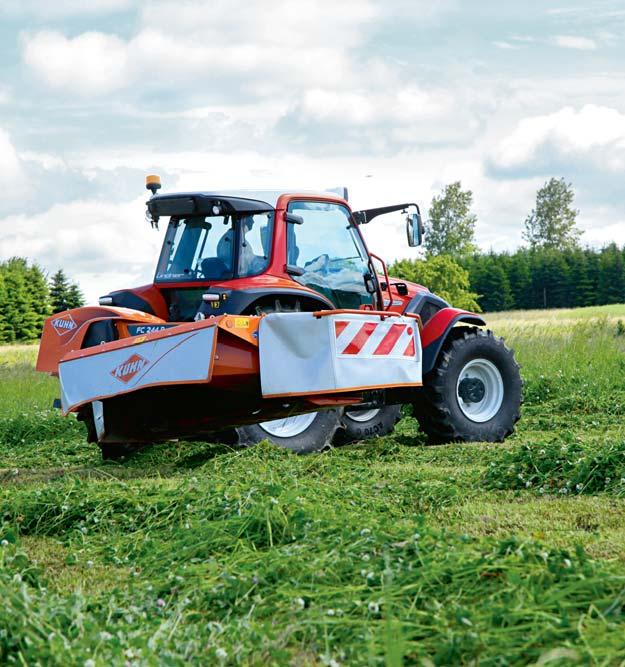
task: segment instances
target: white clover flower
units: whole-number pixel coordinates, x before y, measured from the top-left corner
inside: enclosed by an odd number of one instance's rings
[[[369,561],[370,559],[370,558],[369,554],[365,554],[362,556],[362,560],[365,561]]]
[[[157,599],[156,604],[159,608],[162,608],[166,606],[166,602],[162,598],[158,598],[160,599]]]
[[[371,530],[368,528],[364,528],[360,531],[360,535],[363,536],[367,535],[371,533]]]
[[[570,559],[566,558],[563,561],[563,563],[566,568],[570,568],[572,565]]]
[[[370,613],[375,614],[379,613],[379,604],[375,602],[372,601],[368,603],[368,609]]]
[[[527,488],[531,487],[532,483],[532,482],[528,480],[528,481],[525,482],[525,487]]]
[[[543,455],[546,454],[546,450],[545,449],[541,449],[540,451],[539,449],[539,454]]]
[[[89,568],[93,568],[94,564],[95,563],[91,560],[89,560],[86,562],[86,566]]]
[[[576,491],[581,492],[581,491],[583,488],[583,484],[579,483],[578,483],[575,488],[576,488]]]
[[[8,546],[9,543],[8,540],[4,539],[0,542],[0,546],[4,547]]]
[[[84,663],[84,667],[95,667],[96,663],[95,664],[95,660],[91,659],[87,659]]]
[[[215,652],[216,657],[221,661],[225,661],[227,659],[228,655],[226,650],[220,647],[218,647]]]
[[[299,597],[294,599],[294,603],[296,607],[300,609],[304,609],[306,605],[305,601],[303,598]]]
[[[415,533],[413,536],[413,540],[416,541],[418,541],[421,537],[422,536],[418,533]]]
[[[103,641],[107,641],[113,638],[113,635],[107,631],[101,631],[99,634],[100,639]]]
[[[330,616],[334,616],[335,614],[335,610],[333,609],[328,609],[326,612],[327,615]]]

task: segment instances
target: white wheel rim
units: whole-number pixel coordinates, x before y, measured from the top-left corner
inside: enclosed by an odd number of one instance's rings
[[[375,418],[380,411],[380,409],[366,409],[362,410],[354,410],[346,411],[346,415],[352,420],[361,423],[363,423]]]
[[[314,412],[305,414],[279,419],[262,422],[258,425],[271,436],[282,438],[286,438],[298,436],[302,433],[312,424],[318,414]]]
[[[496,366],[487,359],[474,359],[465,365],[459,375],[456,390],[457,402],[464,415],[473,422],[482,423],[490,420],[497,414],[503,402],[504,394],[504,386],[502,377]],[[484,388],[483,398],[478,401],[467,400],[460,395],[460,388],[461,382],[466,379],[480,380]]]

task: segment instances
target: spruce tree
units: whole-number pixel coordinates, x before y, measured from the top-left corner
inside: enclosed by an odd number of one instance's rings
[[[531,294],[531,273],[529,256],[527,251],[522,249],[512,255],[508,274],[508,278],[512,297],[514,303],[513,308],[518,309],[526,309],[530,308],[532,303]]]
[[[75,283],[71,283],[67,292],[67,303],[69,309],[81,307],[85,305],[85,299],[83,294],[78,284],[74,282]]]
[[[482,272],[480,276],[480,284],[475,286],[480,295],[479,301],[480,305],[484,311],[489,312],[506,310],[512,307],[513,300],[507,275],[502,265],[498,260],[497,255],[489,255]]]
[[[599,292],[600,304],[607,304],[622,303],[625,299],[625,266],[622,253],[614,242],[603,250],[600,257]]]
[[[59,269],[52,277],[49,290],[53,313],[57,313],[69,309],[69,296],[70,284],[63,269]]]
[[[52,310],[48,285],[44,273],[38,265],[34,264],[26,269],[27,286],[31,301],[31,307],[36,316],[38,335],[40,335],[46,318],[51,314]]]
[[[39,324],[39,319],[33,308],[32,296],[29,290],[28,279],[28,269],[26,260],[19,258],[13,258],[4,263],[4,278],[6,298],[6,305],[4,311],[6,323],[6,337],[10,342],[20,340],[32,340],[38,337],[40,333]]]
[[[8,333],[7,329],[6,312],[7,303],[6,302],[6,292],[4,278],[4,270],[2,266],[0,266],[0,342],[7,342],[8,338],[7,337]]]

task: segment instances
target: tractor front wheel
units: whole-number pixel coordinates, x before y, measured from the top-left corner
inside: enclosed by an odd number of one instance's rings
[[[482,441],[495,442],[502,441],[513,432],[515,424],[519,420],[522,400],[522,381],[518,365],[511,350],[507,347],[502,339],[494,336],[492,332],[474,328],[463,328],[454,330],[441,351],[435,367],[424,379],[424,385],[413,405],[413,414],[418,420],[421,428],[432,442],[470,441]]]
[[[343,415],[343,428],[337,433],[337,441],[342,444],[384,436],[392,433],[401,416],[401,405],[389,405],[378,408],[366,409],[345,409]]]
[[[241,445],[249,446],[254,445],[263,440],[269,440],[279,446],[287,448],[298,453],[308,453],[321,451],[330,447],[333,438],[341,422],[341,410],[331,409],[262,422],[257,424],[239,427],[236,431]]]

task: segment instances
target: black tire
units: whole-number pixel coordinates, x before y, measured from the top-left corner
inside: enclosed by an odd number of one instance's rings
[[[252,446],[264,440],[268,440],[281,447],[289,449],[297,453],[309,453],[321,451],[330,447],[334,436],[341,423],[341,410],[330,409],[313,413],[314,418],[308,427],[300,433],[287,437],[280,437],[265,430],[262,423],[240,427],[236,429],[240,444],[244,446]]]
[[[384,436],[392,433],[401,416],[401,405],[388,405],[380,408],[375,411],[367,410],[344,409],[342,421],[343,428],[338,431],[336,439],[337,443],[344,444]],[[368,412],[375,412],[375,414],[367,415]],[[363,421],[362,416],[369,417]]]
[[[438,443],[458,441],[473,442],[477,441],[500,442],[512,433],[520,415],[523,382],[512,350],[506,346],[502,338],[495,337],[492,332],[474,328],[464,327],[452,330],[437,360],[435,368],[424,379],[424,386],[418,393],[413,406],[413,413],[431,443]],[[460,374],[465,371],[470,362],[479,365],[486,361],[486,368],[495,366],[500,378],[494,377],[495,389],[489,393],[485,383],[479,380],[476,387],[474,378],[466,377],[460,380]],[[482,410],[483,422],[467,417],[466,410]],[[503,394],[500,406],[496,408],[498,401],[491,399],[502,390]],[[489,418],[488,406],[496,413]]]

